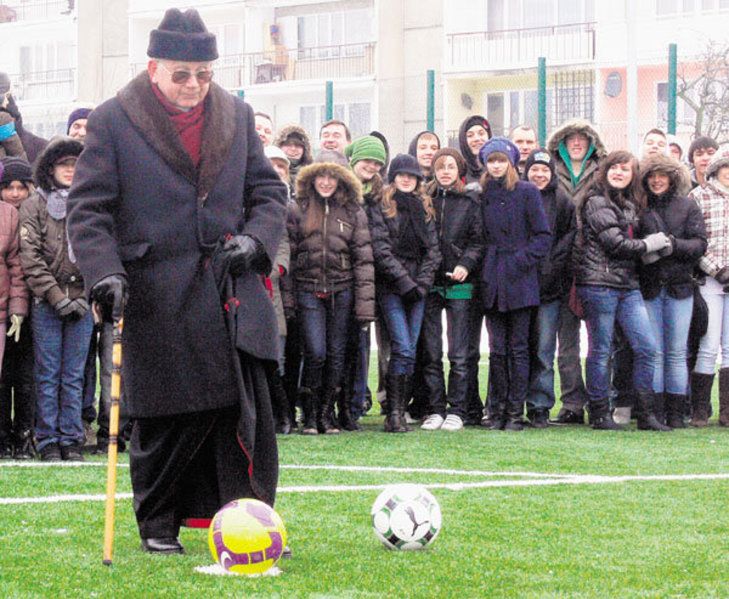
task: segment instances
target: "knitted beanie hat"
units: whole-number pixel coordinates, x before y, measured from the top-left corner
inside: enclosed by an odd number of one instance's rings
[[[386,150],[381,140],[374,136],[368,135],[357,139],[345,148],[345,154],[349,159],[350,166],[354,166],[358,162],[365,159],[374,160],[381,164],[385,164],[386,158]]]
[[[520,152],[517,146],[507,138],[503,137],[494,137],[485,143],[481,148],[479,152],[479,158],[482,164],[486,164],[490,154],[497,152],[505,154],[514,168],[519,163],[520,157]]]
[[[27,184],[33,182],[31,165],[25,160],[18,157],[5,157],[0,162],[0,187],[4,187],[8,185],[13,181],[19,181]]]
[[[93,109],[89,108],[85,108],[81,107],[83,108],[78,108],[71,112],[68,118],[67,123],[67,135],[70,131],[71,127],[74,122],[80,119],[87,119]]]

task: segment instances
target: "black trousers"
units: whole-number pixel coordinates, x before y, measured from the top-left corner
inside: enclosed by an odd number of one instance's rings
[[[235,499],[253,496],[247,472],[249,462],[237,442],[236,425],[239,415],[239,407],[221,409],[167,417],[134,419],[130,447],[130,468],[134,499],[134,508],[141,537],[177,537],[182,520],[189,518],[211,518],[224,504]]]
[[[34,361],[32,334],[29,316],[23,323],[19,342],[15,343],[14,338],[6,338],[5,351],[2,360],[2,376],[0,380],[0,439],[9,439],[12,433],[19,434],[34,428],[34,422],[36,399],[33,371]]]

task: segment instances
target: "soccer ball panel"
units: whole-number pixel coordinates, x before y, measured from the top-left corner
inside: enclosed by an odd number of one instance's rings
[[[428,545],[436,538],[441,526],[441,514],[439,505],[433,495],[420,485],[404,484],[389,486],[376,498],[371,511],[374,531],[379,540],[387,547],[391,549],[407,550],[420,549]]]

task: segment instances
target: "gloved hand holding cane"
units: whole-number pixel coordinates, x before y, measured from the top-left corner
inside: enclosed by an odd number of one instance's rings
[[[128,296],[127,283],[125,275],[115,274],[103,278],[94,285],[91,290],[91,299],[98,305],[103,322],[111,322],[116,324],[121,318]]]

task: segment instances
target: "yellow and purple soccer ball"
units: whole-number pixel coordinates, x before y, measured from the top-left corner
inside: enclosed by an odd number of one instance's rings
[[[376,536],[387,548],[398,550],[415,550],[424,548],[432,543],[440,531],[442,522],[440,506],[435,498],[425,487],[414,484],[398,484],[389,486],[382,491],[373,504],[371,511],[373,528]]]
[[[230,502],[221,508],[212,519],[209,529],[208,541],[213,558],[224,570],[237,574],[251,575],[264,573],[276,564],[282,555],[287,543],[287,533],[282,519],[272,507],[256,499],[239,499]]]

